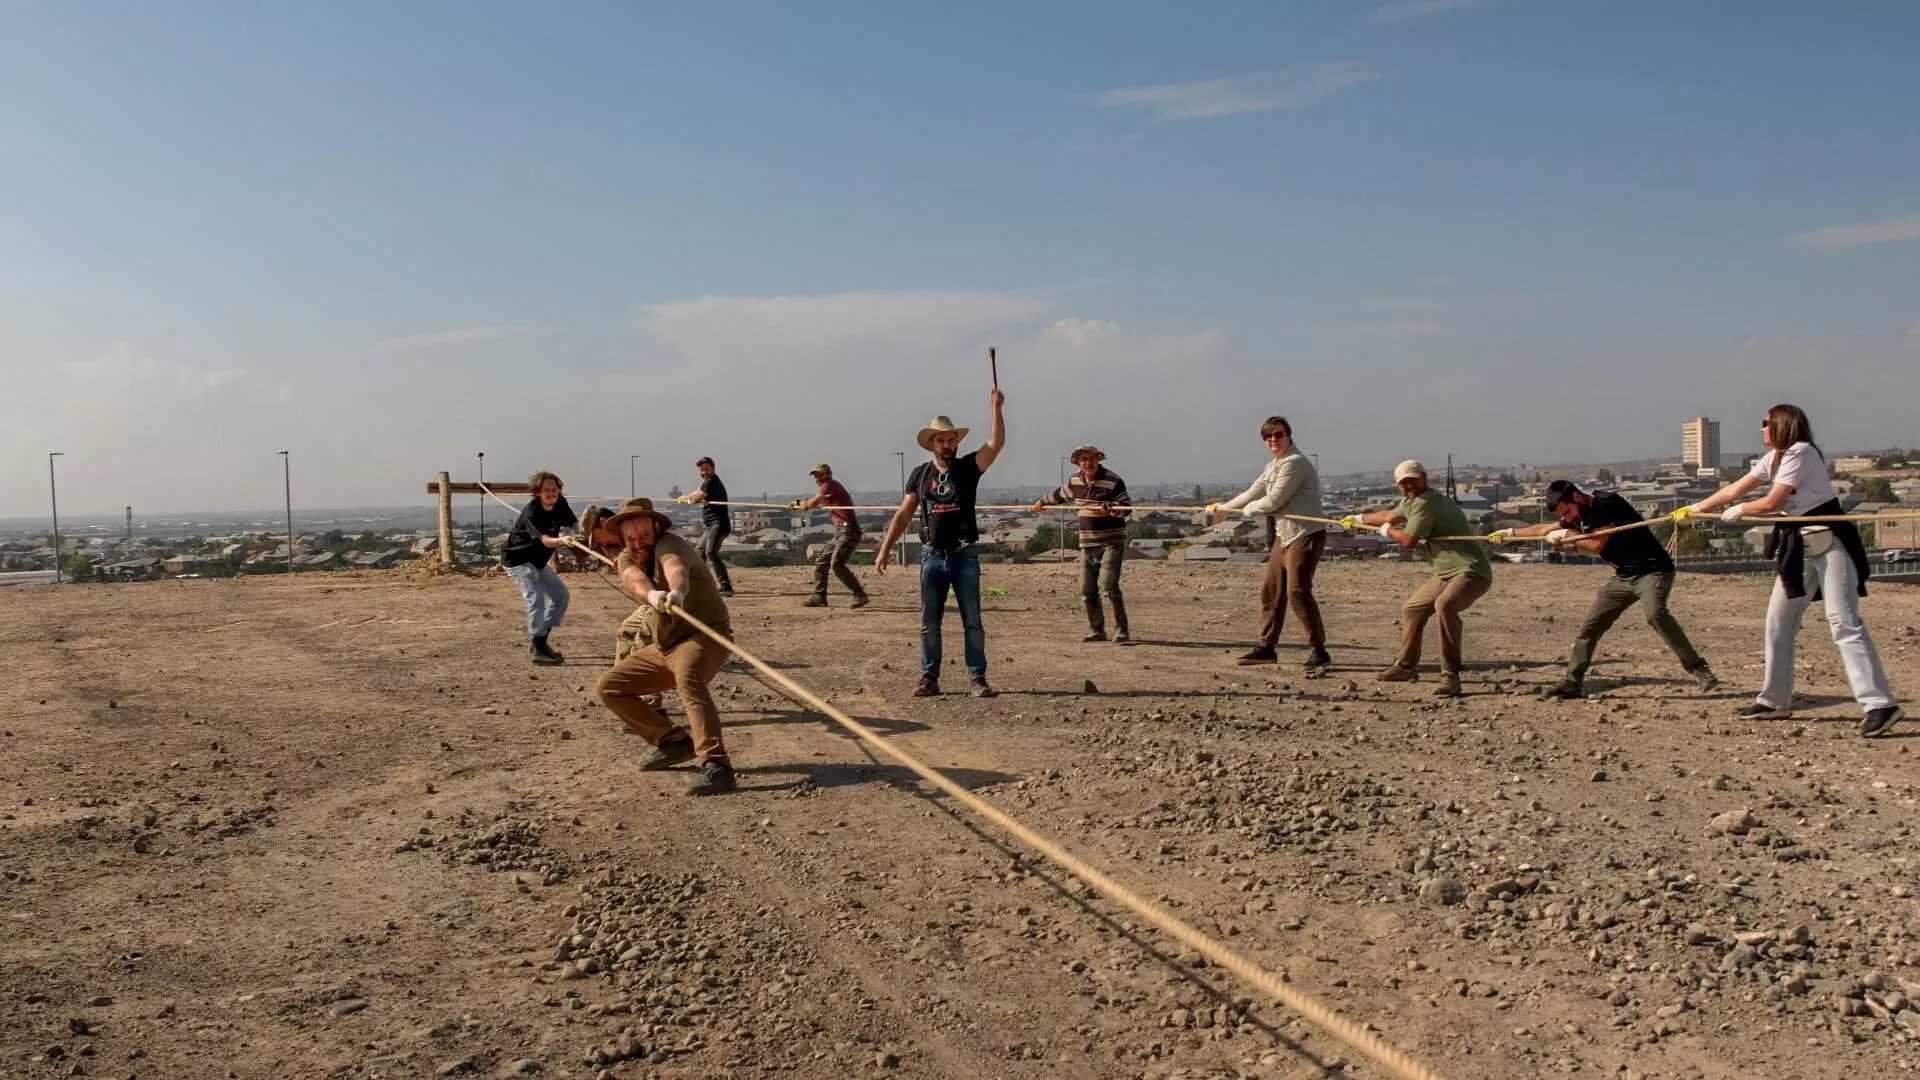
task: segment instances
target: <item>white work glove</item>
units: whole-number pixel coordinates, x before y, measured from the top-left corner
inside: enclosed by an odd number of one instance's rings
[[[1744,504],[1735,504],[1728,507],[1721,515],[1721,521],[1729,523],[1737,523],[1744,519]]]
[[[671,607],[680,607],[684,605],[685,599],[684,594],[677,590],[671,591],[656,589],[649,592],[646,598],[648,605],[658,610],[665,610]]]
[[[1394,539],[1391,533],[1393,525],[1391,521],[1380,524],[1377,530],[1381,537],[1390,541]]]
[[[1544,538],[1549,544],[1560,545],[1568,542],[1576,535],[1572,529],[1560,528],[1552,531]]]

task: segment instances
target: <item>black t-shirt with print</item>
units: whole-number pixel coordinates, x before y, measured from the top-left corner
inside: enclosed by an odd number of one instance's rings
[[[1608,535],[1600,555],[1616,568],[1617,577],[1630,578],[1652,573],[1675,573],[1675,563],[1649,530],[1644,528]],[[1624,498],[1615,493],[1597,490],[1591,493],[1592,505],[1582,510],[1579,529],[1584,532],[1640,523],[1643,519]]]
[[[726,487],[717,474],[701,479],[699,490],[703,493],[704,499],[702,506],[702,523],[708,526],[731,526],[730,506],[727,505],[729,498]]]
[[[978,541],[979,534],[975,510],[977,490],[982,474],[975,452],[954,460],[949,469],[943,474],[932,461],[921,465],[910,475],[907,491],[918,495],[922,512],[921,540],[930,549],[947,551]]]

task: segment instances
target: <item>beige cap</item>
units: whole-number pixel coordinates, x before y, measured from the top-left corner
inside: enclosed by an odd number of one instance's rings
[[[831,474],[832,470],[829,464],[823,462],[817,463],[810,469],[810,474],[816,475],[821,474]]]
[[[1424,465],[1417,460],[1409,459],[1399,463],[1394,472],[1394,482],[1398,483],[1413,477],[1427,475],[1427,471]]]

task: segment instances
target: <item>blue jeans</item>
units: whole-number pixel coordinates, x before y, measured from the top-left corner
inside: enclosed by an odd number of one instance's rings
[[[977,549],[969,546],[949,552],[922,549],[920,573],[922,666],[924,675],[938,678],[943,658],[942,623],[949,590],[956,596],[964,632],[964,656],[969,676],[984,679],[987,668],[985,634],[981,616],[980,589],[980,567]]]
[[[560,624],[566,613],[570,598],[568,590],[558,575],[549,568],[527,564],[506,567],[506,571],[519,588],[527,605],[529,635],[535,637],[544,637]]]

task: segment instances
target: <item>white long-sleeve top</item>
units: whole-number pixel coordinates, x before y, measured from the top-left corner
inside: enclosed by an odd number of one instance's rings
[[[1271,461],[1252,485],[1244,492],[1221,505],[1223,509],[1245,510],[1250,514],[1299,515],[1313,517],[1324,517],[1317,471],[1309,458],[1296,447],[1287,454]],[[1302,522],[1280,517],[1276,524],[1276,546],[1289,546],[1301,538],[1327,529],[1327,525],[1319,522]]]

